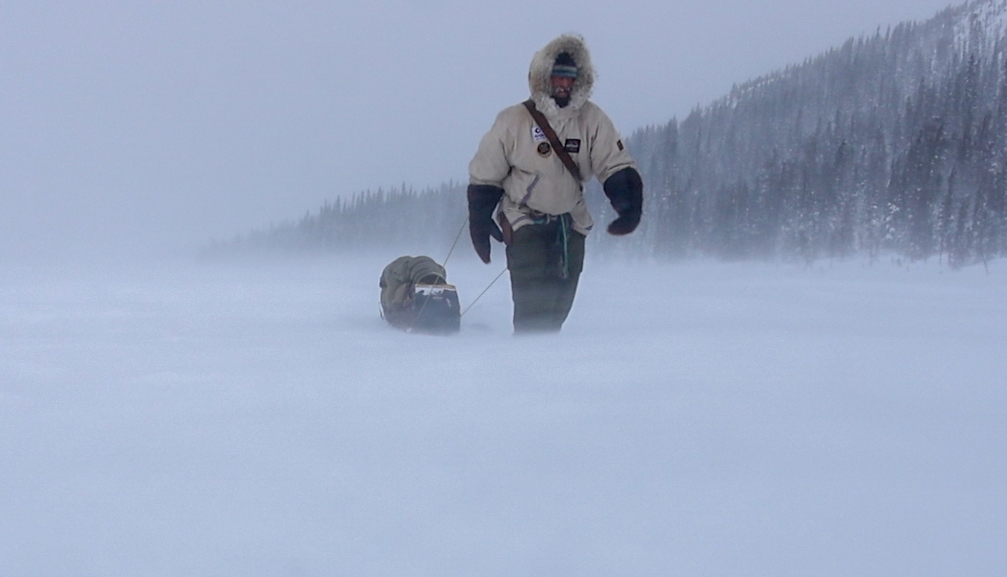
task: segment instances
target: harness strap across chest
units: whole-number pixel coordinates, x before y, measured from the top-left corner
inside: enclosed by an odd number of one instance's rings
[[[545,135],[553,149],[582,189],[583,185],[583,180],[578,166],[568,153],[555,132],[544,115],[537,109],[533,99],[522,102],[536,123]]]

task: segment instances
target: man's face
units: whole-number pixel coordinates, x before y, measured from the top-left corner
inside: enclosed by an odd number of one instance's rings
[[[569,99],[573,84],[575,83],[575,78],[564,76],[551,76],[552,92],[553,99],[561,100],[565,100]]]

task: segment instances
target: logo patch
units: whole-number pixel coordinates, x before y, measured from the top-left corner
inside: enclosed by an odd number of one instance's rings
[[[547,142],[542,142],[538,145],[537,150],[538,154],[543,157],[548,157],[551,152],[551,145]]]
[[[566,152],[573,153],[579,153],[581,143],[581,139],[566,139],[564,146]]]
[[[621,140],[618,140],[617,142],[617,146],[620,152],[624,150],[624,146]]]
[[[533,124],[532,129],[532,136],[534,142],[547,142],[548,140],[544,132],[539,126]]]

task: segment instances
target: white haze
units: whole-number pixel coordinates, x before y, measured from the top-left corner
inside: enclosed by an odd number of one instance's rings
[[[804,266],[756,264],[610,265],[589,262],[571,319],[558,336],[513,338],[509,326],[509,291],[502,280],[464,317],[462,334],[448,338],[411,335],[386,327],[377,314],[377,275],[389,253],[368,259],[107,270],[18,269],[0,288],[0,572],[10,577],[141,575],[565,576],[678,575],[889,577],[932,575],[998,577],[1007,574],[1007,355],[1007,261],[951,273],[936,264],[897,267],[887,260]],[[467,261],[448,266],[467,306],[500,269]]]
[[[728,92],[731,85],[800,61],[854,36],[908,19],[926,19],[948,3],[944,0],[857,0],[835,4],[813,1],[588,2],[575,5],[520,1],[486,2],[382,0],[367,3],[218,1],[214,2],[32,2],[3,0],[0,13],[0,259],[109,257],[186,249],[300,215],[341,194],[405,183],[418,187],[466,177],[467,161],[498,110],[526,97],[526,71],[532,53],[557,34],[572,30],[586,35],[600,73],[595,97],[626,134],[644,125],[665,122]]]

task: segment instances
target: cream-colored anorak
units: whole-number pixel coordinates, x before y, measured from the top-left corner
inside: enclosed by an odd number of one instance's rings
[[[594,225],[583,195],[583,183],[576,180],[552,148],[524,105],[518,104],[502,111],[489,131],[480,142],[479,148],[469,167],[471,184],[498,186],[506,192],[497,209],[504,214],[515,230],[531,222],[537,214],[557,215],[571,213],[574,230],[586,235]],[[566,35],[558,37],[534,55],[529,72],[529,84],[533,99],[578,167],[585,182],[595,175],[601,182],[622,169],[635,166],[611,120],[600,108],[589,100],[594,81],[594,73],[586,45],[579,36]],[[572,88],[569,104],[561,109],[551,96],[551,73],[556,57],[563,52],[570,54],[577,65],[578,76]]]

